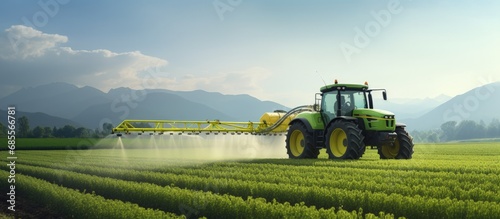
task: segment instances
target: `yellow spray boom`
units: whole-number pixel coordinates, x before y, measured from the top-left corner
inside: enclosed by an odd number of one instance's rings
[[[125,120],[112,130],[120,137],[124,132],[125,134],[136,133],[141,134],[146,132],[152,134],[163,134],[167,133],[173,135],[174,133],[181,134],[198,134],[202,133],[209,134],[225,134],[229,133],[234,134],[239,134],[243,133],[248,134],[276,134],[286,132],[289,122],[294,118],[296,114],[305,111],[312,111],[312,106],[300,106],[287,112],[283,111],[267,112],[262,115],[259,122],[232,122],[215,120],[199,121],[162,120]]]

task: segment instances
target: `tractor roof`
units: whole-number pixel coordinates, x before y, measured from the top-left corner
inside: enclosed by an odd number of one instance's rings
[[[363,84],[339,84],[335,83],[337,84],[332,84],[321,87],[320,90],[322,92],[326,92],[336,90],[367,90],[368,88],[368,87],[367,83]]]

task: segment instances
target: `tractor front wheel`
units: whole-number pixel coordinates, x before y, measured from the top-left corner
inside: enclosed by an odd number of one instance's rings
[[[308,131],[305,125],[299,122],[296,123],[292,124],[289,128],[287,135],[286,142],[286,147],[289,158],[295,159],[298,158],[317,158],[320,150],[315,147],[312,133]]]
[[[343,120],[339,120],[334,122],[329,127],[326,133],[325,139],[326,141],[326,149],[330,159],[359,159],[363,154],[365,150],[365,145],[363,141],[364,137],[361,132],[362,132],[355,123]]]
[[[396,130],[397,138],[393,144],[394,145],[383,145],[378,147],[378,152],[380,156],[380,159],[410,159],[412,158],[414,143],[413,145],[412,139],[409,134],[403,127],[397,127]]]

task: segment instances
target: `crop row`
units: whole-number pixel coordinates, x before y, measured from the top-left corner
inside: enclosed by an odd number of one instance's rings
[[[271,160],[254,160],[250,163],[259,164],[266,164],[270,162],[274,164],[290,166],[301,166],[308,168],[312,166],[316,167],[326,167],[366,169],[375,170],[415,171],[432,172],[443,172],[459,174],[493,174],[500,175],[500,164],[497,156],[447,155],[435,155],[443,158],[436,159],[430,155],[424,159],[417,159],[406,161],[378,160],[361,160],[358,162],[336,162],[322,159],[314,160],[291,160],[285,159]],[[137,168],[153,169],[168,164],[183,165],[195,163],[202,163],[199,161],[187,160],[181,160],[173,158],[162,158],[157,154],[169,154],[169,149],[163,149],[161,150],[130,150],[126,152],[127,156],[122,157],[116,156],[123,152],[119,150],[102,150],[64,151],[41,151],[41,153],[50,157],[54,162],[67,163],[76,163],[95,161],[99,162],[103,160],[123,164],[131,163]],[[30,154],[29,159],[37,157]],[[138,163],[143,165],[137,166]],[[466,161],[467,165],[463,165]]]
[[[135,204],[127,203],[117,200],[104,199],[103,197],[88,193],[82,193],[76,190],[65,188],[45,181],[21,174],[16,174],[15,192],[17,197],[21,196],[32,201],[34,203],[42,203],[47,207],[63,215],[73,218],[184,218],[184,216],[180,216],[170,213],[166,213],[162,211],[143,208]],[[0,169],[0,178],[7,178],[9,172]],[[11,187],[3,179],[0,184],[4,188]],[[17,205],[17,211],[24,207]]]
[[[154,168],[166,166],[182,166],[206,163],[206,161],[200,160],[176,159],[170,159],[156,158],[153,156],[147,156],[148,154],[144,155],[144,157],[120,157],[121,152],[114,150],[64,150],[42,151],[38,151],[34,153],[31,151],[20,151],[16,154],[23,160],[36,160],[51,161],[58,164],[71,164],[106,163],[120,165],[126,165],[133,164],[133,166],[139,165],[145,168]],[[137,150],[132,150],[132,152],[143,153],[145,151]],[[154,152],[156,150],[149,150]]]
[[[457,156],[456,160],[451,161],[447,160],[377,160],[372,162],[360,160],[358,161],[346,161],[336,162],[329,160],[309,160],[301,160],[294,162],[285,159],[281,160],[276,160],[271,163],[278,164],[301,166],[330,167],[356,168],[360,169],[381,170],[416,171],[433,172],[444,172],[465,174],[469,173],[500,174],[500,163],[497,163],[493,166],[491,166],[492,162],[488,162],[481,157],[470,158],[475,160],[463,160],[463,156]],[[258,160],[256,161],[252,161],[252,163],[270,163],[266,160]],[[463,165],[465,161],[468,165]]]
[[[423,197],[418,195],[410,196],[406,196],[396,193],[388,195],[384,193],[358,190],[350,190],[339,188],[328,188],[307,184],[310,182],[304,182],[304,186],[263,182],[247,181],[231,179],[219,179],[171,174],[163,174],[151,172],[89,167],[79,167],[73,171],[128,180],[153,183],[157,185],[168,185],[199,190],[207,190],[224,194],[229,194],[242,197],[251,196],[261,197],[271,200],[275,199],[281,202],[285,202],[297,203],[304,202],[309,205],[314,205],[319,207],[342,206],[346,209],[355,209],[359,207],[363,208],[366,212],[377,212],[383,210],[396,214],[397,216],[422,217],[463,217],[469,215],[493,215],[500,212],[500,205],[495,202],[475,202],[471,200],[461,200],[446,198],[435,198]],[[37,174],[35,170],[29,174]],[[24,167],[20,169],[26,171]],[[58,171],[53,171],[57,174]],[[345,181],[342,183],[349,183]]]
[[[341,217],[358,218],[359,214],[355,211],[349,212],[342,210],[335,212],[334,208],[326,209],[322,208],[318,209],[313,206],[308,206],[303,203],[299,203],[292,205],[287,202],[281,204],[275,200],[269,202],[261,198],[255,198],[249,197],[245,199],[241,197],[215,194],[211,192],[187,190],[176,187],[166,186],[160,186],[155,184],[135,182],[115,179],[84,174],[63,170],[56,170],[40,167],[21,165],[16,166],[20,173],[43,179],[60,184],[66,187],[75,188],[88,191],[93,191],[97,194],[110,199],[118,199],[124,201],[133,202],[144,207],[163,210],[167,212],[173,212],[177,214],[183,214],[189,217],[194,216],[206,216],[210,218],[245,218],[249,217],[268,218],[332,218]],[[376,216],[370,213],[363,215],[367,218],[376,218]],[[388,215],[381,213],[380,216],[386,218],[393,218],[393,215]]]
[[[368,169],[330,166],[321,166],[312,168],[305,166],[296,166],[269,164],[262,164],[231,162],[226,162],[222,163],[217,163],[195,167],[183,168],[169,166],[153,169],[156,172],[167,172],[171,173],[201,175],[216,177],[235,177],[235,175],[244,175],[249,180],[260,180],[262,176],[272,171],[278,183],[282,179],[286,181],[301,180],[302,177],[315,178],[319,180],[334,178],[339,176],[346,177],[352,180],[364,180],[368,179],[380,183],[384,183],[397,181],[406,184],[420,184],[438,186],[458,186],[447,184],[451,181],[456,181],[463,184],[474,183],[474,188],[479,184],[491,184],[497,186],[497,183],[500,179],[500,175],[475,173],[461,174],[446,172],[405,171],[401,170]],[[127,168],[133,168],[138,170],[142,169],[140,165],[132,165]],[[499,189],[492,188],[493,192]],[[465,187],[465,189],[470,189],[473,187]]]

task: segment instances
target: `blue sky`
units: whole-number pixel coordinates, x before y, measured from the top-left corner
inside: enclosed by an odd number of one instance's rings
[[[119,1],[43,0],[36,1],[8,0],[0,2],[0,98],[20,88],[61,81],[83,86],[93,86],[106,92],[115,87],[160,88],[175,90],[193,90],[200,89],[228,94],[246,93],[263,100],[275,101],[291,107],[311,103],[323,80],[330,84],[334,79],[348,83],[362,83],[367,80],[373,87],[388,88],[389,98],[426,98],[443,94],[454,96],[484,84],[500,80],[500,15],[500,1],[473,1],[416,1],[398,0],[376,1],[277,1],[220,0],[200,1]]]

